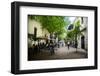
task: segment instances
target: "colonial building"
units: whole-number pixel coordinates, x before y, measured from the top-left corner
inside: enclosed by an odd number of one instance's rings
[[[42,28],[41,23],[37,22],[36,20],[32,19],[29,18],[28,21],[28,40],[29,46],[34,45],[32,44],[37,44],[39,40],[39,42],[45,42],[45,39],[48,38],[49,34],[50,35],[48,31],[47,30]]]
[[[77,36],[78,48],[79,48],[87,50],[88,48],[88,32],[87,27],[88,29],[87,25],[88,27],[88,18],[86,17],[77,17],[75,20],[75,22],[79,21],[80,23],[80,28],[79,28],[81,32],[81,34],[78,38]]]

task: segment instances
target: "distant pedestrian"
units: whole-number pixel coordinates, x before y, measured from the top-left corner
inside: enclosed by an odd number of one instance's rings
[[[50,43],[50,52],[52,56],[55,52],[54,49],[54,44],[52,43]]]
[[[68,48],[69,51],[70,42],[68,40],[67,44]]]

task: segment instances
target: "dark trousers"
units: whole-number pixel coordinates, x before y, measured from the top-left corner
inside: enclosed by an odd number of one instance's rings
[[[69,49],[69,44],[68,46],[68,51]]]

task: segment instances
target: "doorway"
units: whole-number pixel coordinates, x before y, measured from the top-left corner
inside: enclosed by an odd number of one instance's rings
[[[85,49],[85,36],[82,36],[81,39],[81,48],[84,49]]]

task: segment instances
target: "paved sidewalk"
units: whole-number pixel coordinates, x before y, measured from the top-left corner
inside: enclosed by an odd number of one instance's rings
[[[76,52],[87,53],[86,50],[78,48],[77,49],[72,47],[69,47],[69,49],[66,47],[60,47],[62,48],[58,48],[57,52],[58,50],[58,53],[62,52],[63,53],[69,53]]]
[[[69,51],[67,47],[59,47],[61,48],[57,48],[57,51],[56,49],[55,54],[51,55],[50,52],[51,51],[45,50],[34,56],[33,57],[31,60],[46,60],[59,59],[74,59],[87,58],[87,52],[86,51],[82,49],[77,49],[76,51],[76,48],[70,47],[69,46]]]

